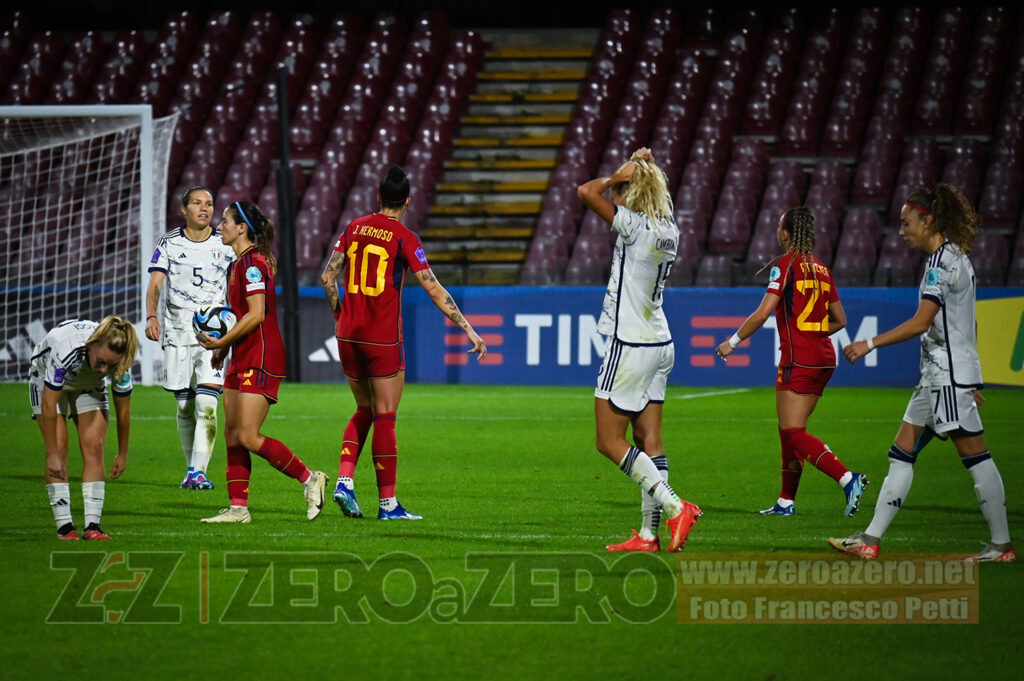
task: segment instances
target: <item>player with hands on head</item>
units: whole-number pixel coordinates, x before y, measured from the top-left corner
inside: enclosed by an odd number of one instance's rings
[[[327,477],[323,472],[310,470],[283,442],[264,435],[261,431],[271,405],[278,401],[278,390],[285,371],[285,351],[277,320],[275,283],[276,263],[273,253],[274,227],[256,204],[244,201],[231,203],[224,211],[220,229],[222,241],[233,249],[236,259],[228,271],[227,300],[237,319],[236,325],[219,340],[203,332],[199,340],[203,347],[214,351],[211,360],[215,368],[221,368],[230,349],[231,357],[224,382],[225,440],[227,451],[227,488],[231,506],[215,516],[203,519],[204,523],[250,523],[251,519],[248,503],[252,451],[267,460],[274,468],[303,484],[308,520],[314,520],[322,511]]]
[[[598,331],[608,337],[606,348],[595,391],[596,448],[642,488],[642,527],[624,542],[606,546],[609,551],[659,551],[658,529],[664,512],[669,533],[668,552],[680,551],[701,512],[697,505],[681,499],[668,484],[668,463],[662,437],[662,416],[668,376],[674,364],[674,346],[662,305],[664,286],[676,256],[679,234],[675,222],[665,174],[655,161],[650,148],[640,148],[610,176],[595,178],[578,187],[578,195],[587,207],[601,217],[617,235]],[[626,441],[626,431],[632,425],[633,444]],[[611,201],[603,195],[610,189]]]
[[[227,268],[235,258],[233,250],[223,243],[216,227],[211,226],[214,213],[214,201],[211,192],[203,186],[193,186],[186,189],[181,198],[180,212],[185,219],[185,225],[168,231],[159,241],[149,267],[150,278],[146,297],[147,315],[145,333],[150,340],[161,342],[164,353],[164,389],[173,393],[177,404],[177,425],[180,442],[185,455],[187,470],[180,488],[206,490],[215,487],[206,474],[212,454],[217,428],[217,407],[223,384],[223,371],[211,367],[211,352],[199,344],[192,330],[191,319],[196,308],[205,304],[222,304],[226,297]],[[166,285],[162,324],[158,315],[160,299]]]
[[[108,316],[99,323],[87,320],[68,320],[54,327],[33,350],[30,366],[29,387],[31,408],[42,435],[46,460],[45,481],[60,540],[79,540],[72,518],[67,466],[69,436],[66,420],[69,416],[76,425],[83,461],[82,490],[85,519],[84,538],[88,540],[110,540],[100,527],[105,496],[104,447],[108,424],[107,377],[111,382],[117,426],[118,451],[110,472],[110,478],[118,479],[127,467],[130,426],[131,367],[134,363],[138,345],[135,329],[130,323],[116,316]]]
[[[828,538],[828,544],[837,550],[869,560],[878,557],[880,540],[907,499],[913,479],[915,462],[922,449],[932,438],[951,439],[972,479],[977,498],[990,530],[990,543],[970,559],[985,562],[1015,562],[1016,554],[1009,535],[1004,484],[987,446],[979,411],[983,381],[977,346],[975,275],[969,254],[981,220],[964,195],[951,185],[940,183],[936,187],[916,189],[907,199],[900,213],[900,234],[911,247],[928,254],[919,291],[919,306],[914,316],[894,328],[865,341],[857,341],[843,348],[845,357],[852,364],[877,348],[919,338],[921,346],[921,378],[911,397],[894,442],[889,451],[889,471],[883,483],[870,525],[862,532],[843,538]]]
[[[390,166],[379,183],[378,212],[352,220],[340,236],[321,276],[322,287],[335,319],[340,361],[357,406],[344,431],[334,499],[345,516],[363,518],[354,493],[354,473],[361,451],[372,427],[371,451],[378,486],[378,520],[419,520],[421,516],[408,512],[398,501],[396,496],[397,462],[396,416],[405,383],[405,361],[400,299],[407,269],[411,272],[437,308],[465,333],[471,347],[467,350],[481,361],[487,356],[486,344],[462,314],[457,304],[433,273],[419,237],[401,222],[410,203],[410,182],[400,166]],[[339,293],[339,281],[345,289]]]
[[[858,509],[868,477],[849,470],[822,441],[807,432],[807,423],[835,370],[838,359],[829,336],[846,327],[846,317],[830,270],[814,256],[815,224],[813,212],[805,205],[786,210],[779,220],[777,238],[785,253],[771,269],[767,289],[759,306],[742,324],[735,334],[716,348],[716,355],[726,361],[735,348],[761,328],[774,311],[780,340],[780,359],[776,387],[776,405],[782,460],[780,493],[775,505],[761,511],[761,515],[790,516],[795,514],[795,501],[804,463],[809,462],[838,483],[845,496],[844,517],[851,517]]]

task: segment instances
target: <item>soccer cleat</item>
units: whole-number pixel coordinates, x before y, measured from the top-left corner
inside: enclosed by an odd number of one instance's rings
[[[198,471],[193,475],[192,482],[192,489],[199,490],[209,490],[214,489],[214,484],[210,481],[208,479],[203,471]]]
[[[877,558],[879,551],[879,544],[869,544],[865,541],[863,533],[857,533],[845,538],[829,538],[827,541],[830,546],[837,551],[861,558],[865,560],[873,560]]]
[[[605,547],[607,551],[614,552],[624,552],[628,551],[647,552],[658,552],[660,549],[660,542],[658,537],[649,540],[643,539],[635,529],[633,529],[631,538],[621,543],[609,545]]]
[[[201,519],[201,523],[234,523],[247,524],[251,522],[251,515],[246,507],[230,507],[221,511],[215,516]]]
[[[363,515],[359,507],[353,490],[348,488],[344,485],[339,483],[334,492],[333,498],[335,502],[346,517],[357,518],[363,518]]]
[[[327,482],[327,477],[325,473],[318,471],[313,471],[312,475],[316,479],[310,484],[305,484],[305,499],[307,503],[307,518],[312,521],[319,516],[323,508],[324,504],[325,490]]]
[[[111,540],[111,537],[102,531],[100,527],[97,523],[92,523],[84,530],[84,539],[93,541],[102,540]]]
[[[194,477],[192,472],[188,472],[185,478],[179,486],[182,489],[194,489]]]
[[[72,523],[69,522],[58,529],[57,538],[62,541],[78,541],[80,538],[75,529]]]
[[[1000,549],[990,543],[979,553],[966,559],[968,562],[1016,562],[1016,551],[1012,547],[1007,550]]]
[[[864,475],[859,473],[853,473],[852,480],[843,487],[846,499],[846,504],[844,510],[844,517],[852,517],[859,509],[861,498],[864,492],[864,488],[869,482],[868,478]]]
[[[667,527],[670,535],[670,539],[666,550],[669,552],[676,552],[682,549],[690,531],[697,520],[702,514],[701,509],[696,505],[687,501],[682,501],[682,509],[681,513],[674,517],[666,520]]]
[[[411,513],[408,511],[399,503],[394,510],[388,511],[382,508],[379,509],[378,514],[378,520],[421,520],[422,516]]]
[[[791,516],[795,515],[795,504],[784,507],[777,503],[775,503],[772,507],[765,509],[759,511],[759,514],[765,516]]]

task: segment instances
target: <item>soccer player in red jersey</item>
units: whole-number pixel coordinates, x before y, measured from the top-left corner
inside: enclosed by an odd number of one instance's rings
[[[231,246],[237,258],[228,271],[228,302],[237,319],[236,325],[219,340],[203,333],[199,342],[205,347],[215,351],[211,362],[216,369],[222,366],[229,349],[233,351],[224,382],[225,440],[227,448],[227,486],[231,506],[215,516],[201,520],[207,523],[249,523],[252,519],[247,507],[251,469],[250,451],[257,453],[282,473],[303,482],[309,520],[315,519],[322,510],[327,477],[323,472],[311,470],[282,443],[259,432],[272,405],[278,401],[278,388],[285,371],[285,352],[277,321],[275,285],[276,261],[272,252],[273,226],[257,205],[250,202],[235,202],[225,209],[219,229],[224,243]]]
[[[356,411],[344,430],[335,500],[346,517],[363,517],[355,498],[353,478],[358,458],[372,425],[372,455],[379,493],[378,519],[419,520],[421,516],[410,513],[396,500],[395,487],[397,469],[396,414],[405,382],[405,365],[400,301],[406,270],[410,270],[436,306],[465,332],[472,348],[467,351],[482,360],[488,353],[484,342],[461,313],[455,302],[432,272],[418,236],[400,222],[410,202],[410,183],[403,169],[392,165],[380,182],[378,197],[381,211],[353,220],[343,231],[321,277],[323,288],[337,322],[336,333],[341,363],[356,402]],[[339,295],[339,277],[345,290]]]
[[[807,422],[836,367],[836,353],[829,336],[846,326],[846,318],[830,271],[813,254],[815,240],[813,212],[807,206],[800,206],[786,211],[780,219],[777,234],[778,241],[786,253],[771,270],[769,284],[758,309],[749,316],[733,336],[719,345],[716,352],[724,361],[740,343],[757,331],[774,310],[780,339],[781,356],[776,387],[776,403],[782,455],[781,490],[777,502],[760,514],[789,516],[795,513],[794,502],[804,463],[808,462],[835,480],[844,489],[845,499],[844,516],[849,517],[857,511],[867,478],[862,474],[849,471],[823,442],[806,431]]]

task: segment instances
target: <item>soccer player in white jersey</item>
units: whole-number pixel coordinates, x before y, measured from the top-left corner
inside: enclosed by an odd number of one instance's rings
[[[598,376],[595,397],[596,444],[599,451],[642,487],[642,529],[625,542],[605,547],[610,551],[659,551],[660,545],[657,532],[663,510],[666,516],[669,535],[668,551],[679,551],[701,512],[696,505],[680,499],[668,484],[668,466],[662,440],[662,416],[668,375],[674,364],[674,347],[662,306],[663,289],[677,252],[679,233],[674,221],[664,172],[656,165],[650,149],[641,148],[611,176],[596,178],[578,187],[578,194],[586,206],[610,224],[617,237],[598,331],[608,337],[604,360]],[[625,439],[628,425],[632,425],[633,447]],[[611,189],[612,202],[602,195]]]
[[[177,427],[187,466],[186,476],[179,487],[189,489],[213,489],[213,484],[205,475],[211,458],[217,429],[217,405],[223,383],[223,369],[213,369],[211,362],[212,351],[204,349],[196,340],[191,321],[195,308],[205,304],[226,304],[227,267],[235,258],[232,249],[222,244],[218,230],[210,224],[214,214],[214,202],[211,192],[204,187],[192,186],[182,195],[180,212],[185,217],[185,225],[171,230],[162,236],[154,252],[149,269],[150,277],[146,299],[147,303],[146,337],[161,342],[164,351],[165,389],[173,393],[177,402]],[[162,324],[158,313],[160,294],[167,282]]]
[[[912,396],[889,454],[890,466],[877,502],[873,519],[865,531],[845,538],[829,538],[828,543],[837,550],[869,560],[877,557],[881,538],[908,497],[918,454],[933,436],[952,439],[964,465],[974,480],[976,495],[991,533],[991,543],[971,558],[976,561],[1015,562],[1016,556],[1008,531],[1004,485],[986,444],[978,410],[983,384],[976,339],[975,297],[976,291],[974,271],[968,256],[980,219],[964,196],[951,185],[940,184],[933,189],[919,189],[910,195],[901,211],[900,232],[909,245],[929,255],[920,287],[920,302],[916,314],[904,323],[867,341],[854,342],[844,348],[844,354],[851,364],[876,348],[920,336],[921,346],[921,379]]]
[[[130,423],[131,366],[134,362],[138,344],[134,326],[118,317],[109,316],[99,323],[87,320],[68,320],[53,328],[34,349],[30,365],[29,386],[30,404],[42,436],[46,458],[45,479],[59,540],[79,540],[72,518],[67,466],[69,440],[66,420],[69,416],[76,425],[83,460],[82,489],[85,519],[84,539],[89,540],[110,540],[100,526],[105,495],[104,444],[108,423],[107,376],[112,379],[117,426],[118,450],[109,475],[116,480],[127,466]]]

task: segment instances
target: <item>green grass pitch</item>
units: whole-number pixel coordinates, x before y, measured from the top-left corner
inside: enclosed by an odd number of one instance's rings
[[[889,679],[961,679],[973,669],[993,679],[1018,676],[1023,662],[1017,606],[1024,595],[1021,565],[981,565],[979,624],[696,624],[678,622],[675,591],[658,588],[658,577],[602,570],[620,558],[602,550],[639,525],[639,490],[593,447],[593,400],[590,388],[560,388],[409,385],[398,416],[399,499],[424,521],[388,523],[344,518],[331,502],[317,521],[306,521],[301,488],[254,455],[250,502],[252,525],[208,526],[197,521],[226,506],[223,438],[217,437],[210,493],[178,490],[183,468],[170,395],[157,388],[135,389],[129,468],[120,480],[108,483],[103,525],[115,541],[58,543],[44,489],[42,443],[29,411],[25,384],[0,384],[0,411],[4,424],[0,555],[3,583],[0,660],[3,679],[57,679],[92,672],[108,680],[145,678],[530,679],[564,678],[801,679],[860,676]],[[778,445],[772,389],[695,389],[671,386],[665,409],[665,439],[674,489],[705,509],[681,556],[738,553],[759,561],[811,554],[832,558],[824,539],[866,527],[888,465],[886,456],[911,390],[830,388],[809,427],[850,467],[872,478],[858,517],[841,519],[842,493],[818,471],[805,470],[794,518],[762,518],[755,512],[773,502],[778,490]],[[933,442],[918,461],[914,489],[881,546],[885,552],[970,554],[989,536],[969,478],[949,443]],[[305,462],[335,478],[341,433],[354,405],[345,385],[284,385],[263,431],[286,442]],[[982,412],[988,442],[1005,482],[1011,533],[1024,548],[1024,391],[990,389]],[[375,510],[375,480],[367,451],[356,472],[356,490],[364,511]],[[72,509],[81,532],[80,456],[73,438],[69,463]],[[657,566],[671,576],[678,556],[663,553],[616,565]],[[112,425],[107,441],[108,467],[117,441]]]

